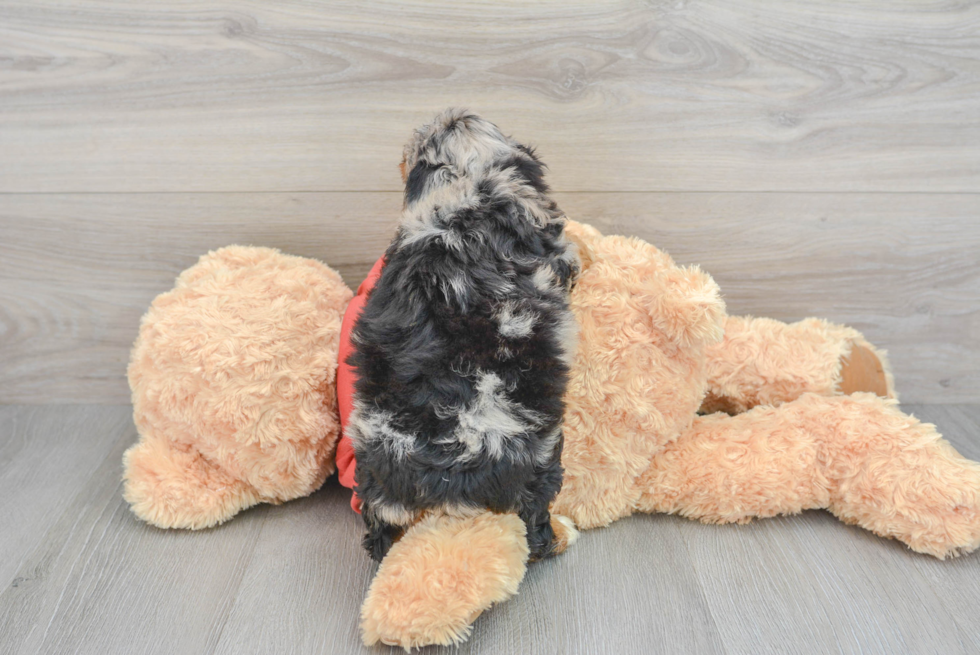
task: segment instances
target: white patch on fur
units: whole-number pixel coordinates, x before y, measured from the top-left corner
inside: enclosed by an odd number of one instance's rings
[[[373,502],[371,507],[375,514],[384,522],[395,525],[408,525],[414,522],[417,517],[417,513],[409,510],[400,503],[393,501],[386,500]]]
[[[581,260],[576,244],[563,236],[557,244],[563,248],[556,259],[568,263],[576,273],[569,278],[564,288],[559,289],[557,275],[553,267],[547,263],[538,267],[532,275],[532,283],[539,291],[550,294],[558,291],[567,292],[574,282],[581,267]]]
[[[562,433],[560,426],[552,432],[541,439],[534,447],[534,462],[536,465],[543,466],[550,462],[555,450],[558,441]]]
[[[458,233],[450,229],[435,226],[430,223],[419,222],[417,226],[406,227],[404,231],[404,236],[401,242],[402,246],[410,245],[420,241],[441,239],[447,248],[458,251],[462,251],[463,247],[463,242]]]
[[[359,403],[355,403],[349,418],[349,436],[355,446],[380,443],[390,455],[399,460],[414,452],[417,445],[416,435],[398,430],[391,425],[392,414],[386,412],[368,409]]]
[[[537,289],[543,292],[548,293],[553,291],[556,278],[555,272],[550,265],[546,264],[536,269],[532,276],[532,282]]]
[[[419,211],[426,213],[440,203],[437,197],[448,193],[463,197],[474,197],[478,182],[487,182],[496,197],[504,197],[515,203],[530,222],[539,228],[565,219],[564,215],[550,209],[551,203],[531,185],[513,168],[500,169],[494,167],[511,156],[526,156],[515,141],[503,135],[494,124],[464,110],[454,108],[441,113],[429,124],[417,130],[404,151],[404,166],[410,171],[421,161],[444,168],[429,176],[420,196],[409,205],[405,213]],[[464,188],[466,184],[470,185],[469,192]]]
[[[573,545],[578,539],[580,535],[579,531],[576,528],[573,521],[569,518],[561,515],[553,514],[552,516],[567,529],[566,540],[567,547]]]
[[[571,265],[576,273],[568,280],[570,289],[581,270],[581,258],[577,244],[566,237],[563,232],[561,243],[565,248],[559,258]]]
[[[556,331],[562,351],[562,360],[570,367],[573,365],[577,352],[579,336],[579,326],[574,316],[573,312],[569,310],[560,313],[559,321]]]
[[[578,246],[575,242],[568,239],[564,232],[563,232],[558,243],[563,249],[560,259],[574,265],[580,265],[581,259],[578,250]]]
[[[498,298],[504,298],[512,295],[516,288],[514,284],[508,280],[505,279],[498,282],[491,290],[494,295]]]
[[[463,109],[452,108],[435,117],[433,121],[417,130],[404,150],[404,159],[407,170],[411,170],[422,159],[432,164],[452,162],[455,168],[472,176],[479,176],[488,164],[514,151],[516,145],[501,133],[494,124]],[[451,124],[455,126],[451,131],[447,129]]]
[[[511,440],[519,435],[528,434],[539,427],[541,420],[537,413],[523,407],[507,398],[503,382],[495,373],[480,373],[476,385],[477,395],[468,407],[457,414],[458,424],[452,438],[466,446],[465,460],[485,452],[492,458],[497,460],[501,459]]]
[[[464,519],[474,517],[486,511],[486,509],[482,507],[453,503],[447,503],[438,508],[440,513],[451,517]]]
[[[483,172],[489,163],[506,156],[514,150],[514,144],[502,134],[493,123],[463,110],[448,110],[436,120],[434,133],[440,131],[439,148],[443,157],[429,157],[433,161],[441,161],[447,153],[452,153],[455,164],[465,170],[470,176],[477,177]],[[451,131],[445,131],[445,127],[454,122],[457,126]],[[464,154],[468,156],[465,160],[460,157]]]
[[[432,190],[403,212],[401,218],[402,237],[401,242],[402,246],[430,239],[442,239],[446,247],[459,251],[463,250],[464,244],[459,233],[445,226],[455,214],[478,205],[478,198],[471,180],[460,180]]]
[[[517,310],[513,302],[504,302],[500,310],[495,317],[499,325],[498,332],[506,338],[517,339],[530,336],[539,317],[536,313],[530,310]]]
[[[451,279],[440,281],[440,288],[445,297],[448,302],[455,302],[464,307],[468,299],[467,285],[468,286],[467,280],[461,276],[457,276]]]
[[[499,197],[504,197],[515,203],[534,226],[541,228],[564,219],[563,215],[554,216],[547,210],[541,194],[529,184],[515,171],[511,169],[489,171],[484,179],[490,182],[493,194]]]
[[[452,149],[457,154],[467,153],[467,157],[462,164],[467,173],[473,177],[480,177],[490,163],[505,157],[513,152],[514,146],[490,123],[481,120],[482,124],[470,129],[469,134],[465,136],[458,130],[443,142],[445,146]]]

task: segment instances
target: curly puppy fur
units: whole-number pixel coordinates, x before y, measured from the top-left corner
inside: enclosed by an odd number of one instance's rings
[[[367,531],[363,546],[379,562],[405,529],[429,511],[453,515],[475,508],[517,513],[526,524],[531,558],[540,559],[562,549],[555,539],[548,507],[562,486],[563,402],[577,326],[568,305],[568,293],[579,266],[575,247],[564,237],[565,216],[548,196],[543,164],[532,150],[503,135],[495,125],[468,112],[451,108],[417,131],[404,152],[405,205],[397,233],[386,253],[384,269],[351,333],[357,352],[348,360],[356,374],[353,410],[348,428],[356,456],[356,483]]]

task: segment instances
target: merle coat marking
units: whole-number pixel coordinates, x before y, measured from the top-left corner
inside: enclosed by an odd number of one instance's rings
[[[354,406],[348,428],[356,454],[356,482],[367,530],[363,545],[380,562],[396,538],[426,510],[454,512],[483,507],[497,512],[516,511],[527,525],[531,558],[547,557],[554,547],[548,507],[562,485],[561,465],[563,400],[574,343],[575,323],[568,306],[568,290],[579,268],[576,251],[563,235],[565,216],[549,197],[542,164],[532,150],[504,136],[494,124],[461,110],[448,110],[417,132],[405,150],[405,207],[398,231],[385,255],[386,264],[351,335],[357,352],[349,359],[356,375]]]

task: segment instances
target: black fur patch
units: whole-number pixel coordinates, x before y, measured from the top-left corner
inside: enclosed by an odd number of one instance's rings
[[[436,171],[438,171],[438,166],[433,166],[425,162],[420,162],[409,173],[405,189],[405,200],[406,204],[410,204],[414,202],[424,195],[425,189],[429,180]]]
[[[544,166],[530,149],[515,143],[485,120],[455,109],[419,131],[405,153],[411,167],[406,184],[406,206],[399,229],[385,256],[386,264],[351,335],[357,350],[350,360],[356,375],[354,409],[348,429],[356,452],[356,483],[368,532],[363,543],[373,558],[380,561],[405,527],[423,510],[463,507],[517,512],[527,525],[532,559],[549,556],[554,546],[548,507],[561,487],[563,397],[568,377],[566,334],[575,323],[568,306],[568,290],[578,267],[563,236],[565,216],[545,194]]]

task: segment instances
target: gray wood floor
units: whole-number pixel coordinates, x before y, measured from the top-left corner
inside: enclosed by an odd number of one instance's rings
[[[136,439],[128,406],[9,406],[0,408],[0,589],[0,653],[125,653],[349,653],[390,651],[360,647],[357,632],[358,608],[376,568],[357,545],[362,526],[334,478],[313,496],[276,507],[250,509],[223,527],[203,532],[162,531],[142,524],[130,513],[120,494],[121,452]],[[482,616],[460,653],[944,653],[980,653],[980,553],[942,563],[842,523],[821,511],[740,526],[706,526],[671,516],[637,516],[588,533],[562,558],[532,565],[519,595]],[[920,418],[937,423],[964,455],[980,460],[980,405],[909,406]]]

